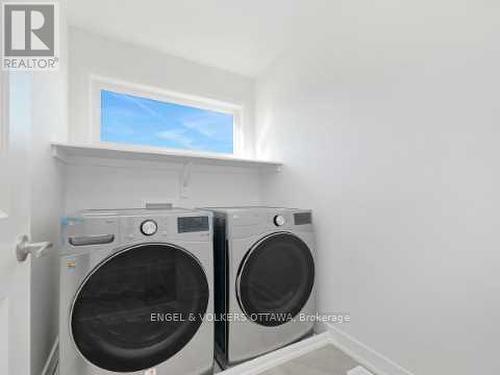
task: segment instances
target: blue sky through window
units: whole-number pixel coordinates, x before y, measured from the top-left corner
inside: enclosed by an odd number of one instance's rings
[[[219,112],[166,102],[159,101],[105,90],[101,90],[101,140],[105,142],[170,148],[199,151],[222,153],[233,153],[233,123],[234,119],[232,114]]]

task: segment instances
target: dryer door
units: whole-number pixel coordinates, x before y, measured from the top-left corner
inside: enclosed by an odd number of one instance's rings
[[[131,372],[151,368],[163,362],[181,350],[195,334],[200,326],[207,307],[209,296],[209,287],[205,273],[198,260],[185,250],[168,244],[145,244],[125,249],[107,259],[97,267],[84,282],[75,299],[71,315],[71,324],[73,339],[80,352],[89,362],[102,369],[117,372]]]
[[[240,266],[236,286],[240,306],[250,320],[264,326],[278,326],[291,320],[300,312],[309,299],[314,283],[315,270],[313,257],[309,248],[303,241],[293,234],[286,232],[279,232],[264,238],[249,250]]]

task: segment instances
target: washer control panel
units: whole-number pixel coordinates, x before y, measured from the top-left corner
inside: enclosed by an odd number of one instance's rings
[[[273,221],[275,225],[279,227],[284,225],[286,222],[286,220],[284,216],[280,215],[275,215]]]
[[[144,220],[140,225],[140,232],[146,236],[150,236],[154,235],[157,231],[158,230],[158,226],[156,222],[153,220]]]

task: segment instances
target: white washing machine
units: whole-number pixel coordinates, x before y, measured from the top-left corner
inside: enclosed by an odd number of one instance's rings
[[[64,245],[61,256],[60,293],[60,375],[110,375],[114,374],[153,375],[178,375],[211,373],[213,364],[213,320],[203,318],[213,312],[213,266],[212,213],[178,209],[158,210],[88,210],[63,219],[63,233]]]
[[[217,359],[223,367],[230,366],[292,343],[312,333],[316,311],[314,282],[315,278],[315,253],[314,236],[311,210],[262,207],[237,207],[235,208],[210,208],[214,213],[215,308],[217,316],[216,327],[216,351]]]

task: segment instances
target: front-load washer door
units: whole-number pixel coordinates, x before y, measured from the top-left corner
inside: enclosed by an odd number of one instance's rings
[[[241,309],[251,321],[264,326],[279,326],[293,319],[302,309],[310,297],[314,283],[315,268],[312,253],[306,244],[299,237],[287,232],[279,232],[264,238],[252,247],[247,253],[240,266],[236,283],[237,296]]]
[[[167,360],[182,349],[196,333],[201,324],[206,311],[209,298],[209,287],[205,273],[198,260],[185,250],[168,244],[144,244],[125,249],[110,257],[97,266],[84,282],[76,296],[71,313],[71,328],[73,339],[78,349],[85,359],[101,369],[117,372],[131,372],[151,368]]]

